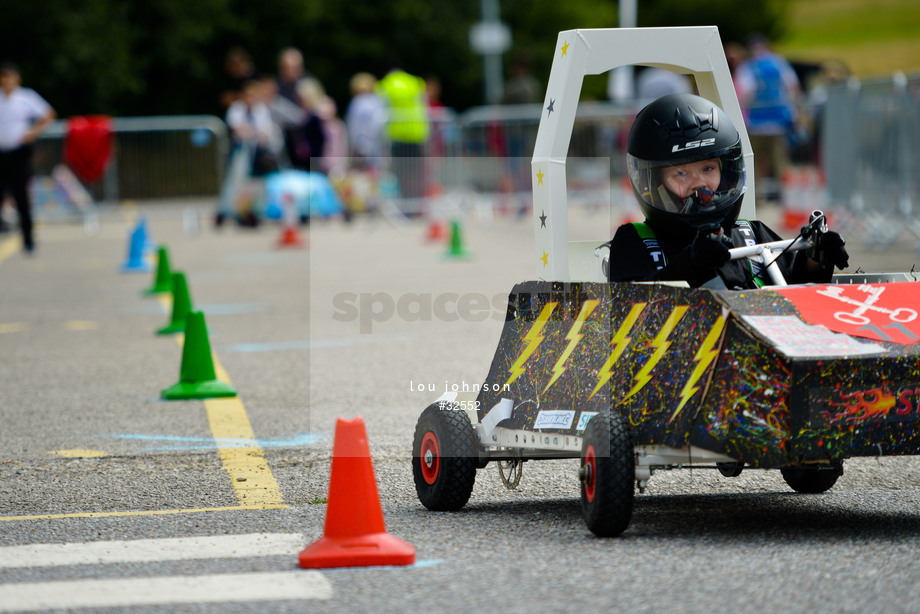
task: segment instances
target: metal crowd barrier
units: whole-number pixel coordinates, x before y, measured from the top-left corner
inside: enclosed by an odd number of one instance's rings
[[[489,158],[504,158],[525,166],[526,187],[517,182],[513,184],[514,190],[530,190],[529,167],[541,114],[550,112],[538,104],[481,107],[471,109],[460,116],[460,128],[463,140],[463,156],[473,160],[477,171],[474,175],[483,189],[499,192],[508,187],[506,176],[503,183],[499,171],[507,170],[487,162]],[[569,148],[567,169],[571,187],[594,185],[600,178],[604,183],[624,172],[624,157],[622,148],[632,117],[630,109],[613,103],[582,102],[579,106]]]
[[[847,212],[861,228],[869,245],[883,250],[898,240],[905,230],[920,239],[920,123],[920,76],[908,78],[902,73],[895,73],[891,78],[862,81],[855,79],[830,89],[823,116],[821,145],[830,206]]]
[[[213,116],[159,116],[157,117],[112,118],[113,152],[103,177],[97,182],[84,186],[96,202],[112,203],[122,200],[161,199],[216,196],[223,179],[229,147],[228,128],[221,119]],[[36,144],[33,162],[35,177],[52,177],[56,166],[61,164],[68,125],[67,120],[57,120],[51,124]]]

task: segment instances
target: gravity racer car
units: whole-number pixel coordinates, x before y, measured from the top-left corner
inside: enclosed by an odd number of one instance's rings
[[[623,65],[657,66],[694,76],[700,95],[721,106],[739,129],[749,178],[741,217],[754,218],[753,157],[716,27],[572,30],[559,33],[532,163],[537,280],[517,284],[510,292],[505,324],[488,373],[479,392],[447,392],[426,408],[418,418],[413,441],[413,475],[420,502],[430,510],[458,510],[470,499],[477,470],[496,460],[506,486],[518,484],[525,460],[578,458],[582,508],[587,527],[598,536],[615,536],[628,529],[637,484],[641,493],[656,470],[714,466],[726,477],[738,476],[744,468],[778,468],[789,487],[801,493],[821,493],[834,486],[848,457],[920,454],[920,287],[911,273],[835,275],[832,283],[788,286],[773,261],[782,250],[806,249],[822,227],[823,214],[816,212],[799,238],[731,250],[732,258],[754,258],[767,268],[773,285],[756,290],[693,288],[671,283],[606,283],[596,247],[608,239],[567,243],[565,160],[584,74],[599,74]]]

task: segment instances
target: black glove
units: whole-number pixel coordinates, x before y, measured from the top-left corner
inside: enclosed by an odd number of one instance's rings
[[[844,246],[846,242],[839,233],[832,231],[816,234],[814,248],[809,252],[809,256],[823,267],[831,267],[835,266],[839,269],[845,269],[848,265],[848,254]]]
[[[718,269],[730,260],[730,256],[729,247],[725,244],[724,235],[716,234],[706,231],[701,231],[694,239],[689,248],[689,257],[691,265],[696,268],[709,269]]]

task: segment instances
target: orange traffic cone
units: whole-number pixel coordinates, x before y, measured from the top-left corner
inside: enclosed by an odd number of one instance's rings
[[[412,565],[415,561],[415,548],[410,544],[386,532],[363,419],[358,417],[350,421],[339,418],[336,424],[332,463],[324,531],[324,536],[306,547],[299,555],[300,568],[327,568],[369,566]]]
[[[282,196],[282,231],[277,244],[280,247],[292,247],[301,248],[306,245],[298,227],[299,215],[295,205],[294,198],[292,194],[286,192]]]
[[[807,223],[809,215],[811,211],[807,202],[808,184],[807,170],[790,167],[783,172],[782,179],[782,198],[783,202],[782,223],[785,230],[797,230]]]
[[[287,226],[283,228],[278,241],[278,247],[304,247],[304,240],[299,230],[295,227],[289,227]]]
[[[444,220],[432,219],[429,224],[428,230],[426,236],[426,240],[429,242],[439,242],[445,240],[447,237],[447,230]]]

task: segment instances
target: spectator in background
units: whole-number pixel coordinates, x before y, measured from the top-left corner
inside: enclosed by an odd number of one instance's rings
[[[749,42],[750,58],[737,67],[735,83],[741,105],[744,111],[755,160],[755,181],[758,191],[766,200],[779,200],[781,193],[781,178],[789,163],[790,141],[797,139],[799,127],[796,105],[801,93],[801,86],[795,73],[788,61],[771,51],[768,41],[760,35],[754,35]]]
[[[542,84],[534,75],[531,57],[525,53],[521,52],[516,55],[510,68],[510,77],[504,87],[502,104],[528,104],[541,102],[545,93]]]
[[[500,180],[502,192],[525,194],[530,191],[530,152],[527,151],[528,143],[533,144],[532,136],[516,126],[503,126],[499,121],[488,125],[486,129],[489,150],[491,154],[505,159],[504,164],[506,168]],[[533,73],[532,57],[527,52],[519,52],[514,55],[509,68],[509,77],[504,86],[501,104],[508,105],[536,104],[542,102],[545,92],[543,86]]]
[[[248,150],[252,160],[251,175],[260,176],[275,170],[277,153],[280,142],[277,127],[273,120],[267,102],[268,93],[263,82],[257,79],[251,79],[244,84],[241,98],[232,104],[228,110],[226,121],[231,129],[235,148],[243,148]]]
[[[380,167],[380,158],[383,154],[382,138],[384,125],[386,121],[386,111],[384,103],[375,91],[377,80],[371,73],[362,72],[354,75],[349,83],[352,96],[345,114],[345,120],[348,137],[350,153],[357,167],[375,169]]]
[[[399,184],[401,195],[405,198],[418,198],[425,195],[426,189],[423,164],[421,159],[424,153],[424,147],[428,140],[430,127],[427,107],[426,84],[423,78],[412,75],[397,67],[390,71],[377,85],[378,92],[385,103],[388,115],[385,132],[390,142],[393,171]]]
[[[235,216],[243,225],[255,226],[256,218],[251,208],[251,198],[247,207],[240,207],[239,197],[248,177],[260,177],[277,169],[277,156],[280,145],[279,131],[272,119],[271,112],[266,102],[267,92],[263,80],[251,79],[243,85],[241,97],[231,104],[227,112],[226,121],[231,130],[233,144],[230,156],[230,163],[221,191],[215,225],[220,227],[225,219]]]
[[[289,46],[280,52],[278,58],[278,92],[280,96],[298,105],[302,105],[299,90],[301,82],[308,77],[304,67],[303,54],[297,49]]]
[[[448,109],[441,100],[441,81],[437,76],[429,74],[425,79],[430,127],[430,135],[427,149],[429,157],[442,157],[446,155],[448,142],[451,138],[450,133],[452,126]]]
[[[265,101],[270,111],[272,119],[277,128],[278,138],[280,138],[280,143],[277,149],[279,156],[279,166],[290,166],[290,161],[288,153],[288,143],[292,132],[306,120],[306,112],[300,104],[280,95],[277,78],[267,75],[262,81],[265,94]]]
[[[325,92],[320,82],[308,74],[304,67],[303,54],[297,48],[289,47],[281,51],[278,57],[277,101],[273,108],[284,135],[285,151],[289,162],[295,169],[321,171],[319,167],[310,169],[311,160],[321,158],[323,154],[324,138],[322,124],[316,113],[316,107],[325,96]]]
[[[435,75],[429,75],[425,78],[426,88],[426,93],[429,112],[430,116],[438,115],[446,108],[441,99],[441,90],[442,88],[440,79]]]
[[[328,175],[340,177],[346,173],[348,166],[348,140],[346,127],[344,123],[337,115],[337,107],[335,101],[330,96],[323,96],[318,103],[316,109],[316,114],[322,126],[324,141],[322,156],[320,162],[321,171]]]
[[[325,135],[321,119],[317,113],[318,104],[326,95],[322,86],[316,79],[303,79],[298,88],[298,94],[305,114],[302,122],[292,133],[292,138],[287,145],[293,167],[302,170],[318,172],[322,172],[321,165],[313,164],[322,158],[325,145]]]
[[[225,77],[225,86],[220,96],[221,107],[226,111],[232,103],[242,98],[243,85],[248,81],[257,77],[255,66],[250,56],[246,50],[240,47],[233,47],[227,52],[224,65]]]
[[[42,133],[55,116],[55,110],[34,90],[21,87],[21,77],[18,67],[11,62],[0,63],[0,204],[8,191],[11,195],[17,207],[24,251],[30,254],[34,251],[34,242],[28,185],[31,175],[32,144]]]
[[[742,44],[735,42],[730,42],[725,45],[724,50],[729,70],[732,77],[734,88],[735,86],[736,96],[740,96],[737,83],[738,77],[737,75],[738,69],[748,58],[747,50]]]
[[[647,67],[638,74],[637,81],[637,90],[638,106],[643,107],[660,98],[670,94],[693,93],[691,81],[687,76],[663,68],[653,67]]]

